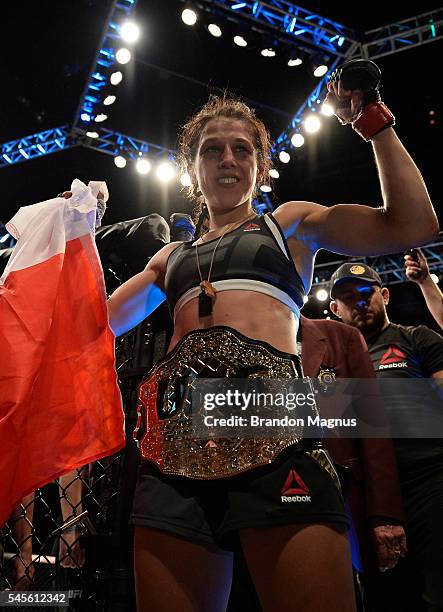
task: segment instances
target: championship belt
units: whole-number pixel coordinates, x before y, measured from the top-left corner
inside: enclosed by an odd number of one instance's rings
[[[296,356],[281,352],[266,343],[250,339],[230,328],[219,326],[204,330],[193,331],[183,337],[170,354],[155,365],[139,388],[138,419],[134,437],[138,443],[142,459],[154,462],[163,473],[198,479],[214,479],[232,476],[272,462],[284,449],[301,441],[304,428],[295,429],[292,436],[270,438],[245,438],[241,437],[208,439],[197,439],[193,430],[192,417],[204,412],[202,407],[191,406],[190,395],[195,378],[292,379],[301,377],[300,361]]]

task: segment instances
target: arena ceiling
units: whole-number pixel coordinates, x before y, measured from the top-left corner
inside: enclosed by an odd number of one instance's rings
[[[110,110],[106,127],[166,147],[175,148],[179,127],[211,94],[227,89],[249,101],[266,121],[273,137],[277,137],[316,83],[306,62],[297,69],[287,67],[283,50],[274,58],[263,58],[259,52],[265,36],[256,34],[246,50],[232,45],[231,36],[237,26],[228,20],[225,25],[226,34],[218,39],[211,37],[201,23],[192,28],[185,26],[180,16],[184,4],[179,0],[139,0],[134,16],[143,31],[133,59],[125,69],[124,82],[119,86],[117,100]],[[42,0],[38,3],[17,0],[4,7],[3,51],[0,142],[4,142],[72,122],[111,4],[110,0]],[[46,199],[68,187],[73,178],[107,180],[111,197],[106,222],[110,223],[158,212],[168,218],[170,213],[190,209],[177,183],[161,186],[153,175],[139,176],[130,165],[120,170],[115,167],[112,157],[79,147],[0,169],[1,206],[0,219],[5,223],[20,206]],[[440,104],[442,40],[378,59],[383,75],[383,98],[397,116],[397,131],[421,169],[443,224],[443,209],[441,194],[441,108]],[[350,130],[343,128],[332,118],[325,122],[322,130],[307,141],[302,153],[287,166],[279,165],[281,177],[275,182],[272,197],[275,204],[295,199],[316,201],[327,205],[340,202],[356,202],[379,205],[381,201],[371,149]],[[300,5],[355,29],[357,33],[412,16],[411,10],[404,5],[375,1],[369,5],[310,1]],[[414,8],[417,15],[439,7],[439,2],[422,2]]]

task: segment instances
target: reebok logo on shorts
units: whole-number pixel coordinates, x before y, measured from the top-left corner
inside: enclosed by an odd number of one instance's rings
[[[293,468],[289,472],[281,491],[281,502],[311,502],[311,496],[309,495],[309,489],[300,476]]]

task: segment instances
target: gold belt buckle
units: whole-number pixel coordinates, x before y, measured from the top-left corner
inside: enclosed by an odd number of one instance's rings
[[[286,448],[301,441],[301,435],[284,438],[218,438],[214,440],[204,440],[193,437],[192,420],[186,410],[186,395],[179,408],[168,418],[159,419],[157,397],[160,383],[167,381],[171,389],[179,378],[183,378],[186,371],[192,372],[186,391],[190,391],[194,379],[203,373],[209,372],[235,375],[240,369],[249,368],[256,369],[246,378],[294,378],[300,376],[291,356],[281,354],[259,342],[249,339],[227,328],[215,328],[208,330],[191,332],[178,343],[174,350],[157,364],[139,387],[138,421],[134,436],[139,439],[139,446],[142,458],[155,463],[163,473],[198,479],[214,479],[228,477],[270,463]],[[167,393],[163,399],[163,413],[168,414],[169,409]]]

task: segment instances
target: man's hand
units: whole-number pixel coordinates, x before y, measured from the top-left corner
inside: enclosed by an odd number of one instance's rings
[[[66,568],[78,569],[78,568],[83,567],[85,560],[85,551],[80,545],[80,538],[81,532],[78,528],[71,531],[62,533],[60,536],[59,547],[59,553],[58,557],[61,567]]]
[[[429,275],[429,268],[426,260],[421,249],[416,249],[418,257],[418,263],[410,254],[404,255],[405,265],[405,274],[408,280],[421,284]]]
[[[407,552],[406,536],[403,526],[399,525],[380,525],[372,528],[372,538],[379,565],[379,569],[383,572],[389,569],[393,569],[400,558],[406,556]]]

